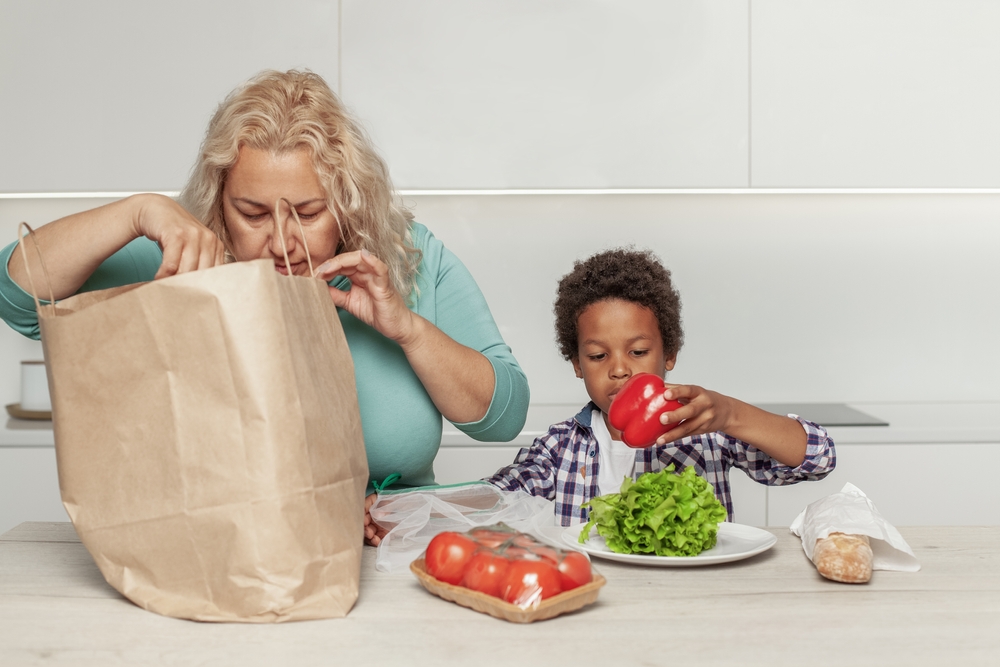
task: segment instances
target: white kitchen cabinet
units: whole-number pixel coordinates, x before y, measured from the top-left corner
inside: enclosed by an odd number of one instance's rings
[[[67,521],[68,518],[60,498],[55,452],[54,447],[30,447],[0,446],[0,534],[25,521]]]
[[[838,468],[824,480],[785,487],[771,487],[768,491],[768,526],[787,526],[811,502],[841,490],[845,483],[852,483],[866,494],[886,520],[895,525],[1000,525],[1000,488],[997,484],[996,462],[1000,460],[1000,442],[994,443],[925,443],[883,444],[863,443],[838,445]]]
[[[798,0],[754,0],[751,4],[751,187],[843,187],[847,188],[1000,187],[1000,97],[1000,50],[996,44],[1000,26],[1000,3],[977,0],[823,0],[815,3]]]
[[[747,186],[748,88],[748,3],[645,0],[598,2],[512,0],[490,3],[444,0],[427,4],[394,0],[342,0],[341,95],[363,121],[386,158],[398,187],[409,189],[683,187],[743,187]]]
[[[767,508],[769,487],[756,482],[746,475],[742,470],[734,469],[730,471],[730,485],[734,511],[734,519],[736,523],[754,526],[767,526]]]
[[[470,445],[470,446],[441,447],[434,463],[435,479],[440,484],[451,484],[471,481],[490,476],[501,468],[512,463],[521,447],[515,446]]]

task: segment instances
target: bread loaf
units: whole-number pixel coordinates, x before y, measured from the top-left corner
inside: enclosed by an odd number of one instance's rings
[[[827,579],[845,583],[865,583],[870,580],[872,573],[872,562],[873,556],[868,536],[839,533],[831,533],[828,537],[817,540],[812,559],[819,573]]]

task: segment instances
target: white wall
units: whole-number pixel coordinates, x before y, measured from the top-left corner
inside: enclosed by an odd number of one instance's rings
[[[998,400],[998,277],[994,256],[1000,245],[1000,54],[1000,11],[995,3],[966,0],[886,0],[876,3],[782,0],[471,2],[465,0],[175,3],[155,6],[115,0],[86,4],[0,0],[0,193],[178,190],[191,166],[207,119],[225,92],[262,67],[308,67],[326,76],[365,121],[402,189],[539,188],[661,188],[668,193],[510,196],[409,196],[415,212],[472,267],[532,384],[535,401],[565,402],[583,394],[552,345],[550,309],[555,282],[577,258],[625,242],[655,249],[673,270],[684,297],[688,340],[674,379],[701,383],[751,400],[937,401]],[[0,198],[0,244],[13,239],[19,219],[38,224],[101,200]],[[0,332],[0,401],[17,401],[17,361],[38,356],[40,347],[3,328]],[[902,188],[901,194],[713,194],[717,189],[766,187]],[[985,194],[919,194],[913,188],[994,188]],[[668,194],[675,188],[702,188],[701,194]]]
[[[573,0],[482,2],[446,0],[430,3],[345,0],[343,18],[342,94],[367,122],[376,141],[386,154],[400,188],[538,188],[706,186],[733,187],[747,186],[748,132],[748,8],[746,2],[697,2],[679,1],[581,2]]]
[[[996,195],[895,195],[873,194],[799,195],[673,195],[408,196],[415,214],[466,262],[482,288],[504,336],[528,374],[534,403],[562,403],[585,399],[582,386],[555,350],[551,309],[556,282],[580,258],[615,244],[633,244],[655,250],[672,270],[682,297],[687,340],[672,379],[699,384],[751,401],[834,401],[859,402],[1000,400],[1000,345],[1000,261],[1000,198]],[[73,208],[93,205],[93,200],[0,200],[0,235],[14,239],[16,220],[44,221]],[[0,401],[16,402],[18,360],[38,348],[4,327],[0,335]]]
[[[338,66],[338,2],[334,0],[298,0],[233,2],[100,0],[93,2],[66,2],[59,0],[0,0],[0,156],[0,192],[178,191],[188,175],[208,121],[220,101],[236,85],[263,68],[308,67],[337,84]]]

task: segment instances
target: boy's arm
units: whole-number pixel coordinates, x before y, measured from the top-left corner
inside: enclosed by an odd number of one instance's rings
[[[536,438],[530,448],[521,448],[513,464],[500,469],[493,476],[483,479],[506,491],[524,490],[530,494],[551,500],[555,498],[557,461],[556,452],[562,439],[553,427],[546,435]]]
[[[683,421],[657,440],[657,444],[661,445],[684,437],[721,431],[758,449],[784,465],[795,468],[802,464],[806,455],[808,436],[800,423],[792,418],[770,413],[738,400],[694,385],[668,385],[663,397],[669,400],[677,400],[684,404],[681,408],[661,415],[661,422],[665,424]]]

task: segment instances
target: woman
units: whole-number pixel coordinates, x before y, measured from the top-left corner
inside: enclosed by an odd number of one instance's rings
[[[371,477],[374,482],[399,474],[399,484],[414,486],[434,483],[432,466],[440,441],[443,416],[472,437],[484,441],[510,441],[523,426],[529,398],[526,378],[501,336],[482,295],[465,266],[396,202],[386,167],[324,80],[311,72],[264,72],[227,97],[212,119],[195,170],[178,203],[160,195],[142,194],[46,224],[35,233],[57,300],[84,291],[170,276],[235,260],[269,259],[282,274],[316,275],[328,282],[354,361],[359,403]],[[38,322],[21,253],[13,253],[15,242],[0,252],[0,315],[20,333],[38,338]],[[366,513],[366,539],[376,545],[380,538]]]

